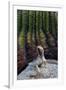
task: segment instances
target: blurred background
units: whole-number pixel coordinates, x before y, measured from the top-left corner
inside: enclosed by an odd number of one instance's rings
[[[17,74],[18,74],[23,70],[25,69],[29,62],[33,61],[38,55],[37,49],[36,46],[41,45],[44,49],[44,55],[46,59],[51,59],[58,60],[58,12],[48,11],[35,11],[31,10],[33,11],[29,10],[17,10]]]

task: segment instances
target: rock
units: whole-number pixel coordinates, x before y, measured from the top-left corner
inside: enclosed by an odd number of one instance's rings
[[[32,61],[31,64],[30,62],[26,69],[23,70],[17,77],[18,80],[22,80],[31,79],[44,79],[53,78],[57,78],[58,76],[58,64],[55,64],[47,63],[45,67],[40,67],[40,73],[36,72],[36,69],[34,63],[36,62]]]

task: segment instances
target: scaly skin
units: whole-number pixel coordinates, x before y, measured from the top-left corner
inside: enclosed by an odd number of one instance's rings
[[[42,62],[41,66],[45,67],[47,63],[47,62],[44,56],[44,50],[42,46],[38,46],[36,47],[40,50],[38,52],[40,51],[40,53],[38,53],[41,59],[42,61]],[[40,70],[39,65],[36,65],[37,71],[40,72]]]

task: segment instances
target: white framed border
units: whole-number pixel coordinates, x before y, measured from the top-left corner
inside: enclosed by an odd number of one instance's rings
[[[9,2],[9,32],[10,30],[9,35],[9,40],[10,38],[9,45],[9,49],[10,47],[9,52],[9,79],[8,77],[9,81],[9,87],[18,87],[16,86],[21,87],[31,87],[38,86],[36,87],[41,86],[42,86],[46,85],[44,86],[48,85],[47,86],[51,85],[55,86],[56,85],[62,85],[64,81],[64,67],[63,69],[64,62],[62,54],[63,46],[62,41],[63,43],[63,31],[62,33],[63,27],[63,5],[58,4],[54,5],[56,4],[50,4],[44,3],[40,4],[40,5],[36,3],[37,4],[32,5],[34,4],[26,4],[26,5],[20,2],[21,3],[17,2]],[[36,80],[17,80],[17,9],[24,10],[32,10],[47,11],[57,11],[58,13],[58,79],[42,79],[38,80],[40,79]],[[41,83],[38,83],[39,82]]]

